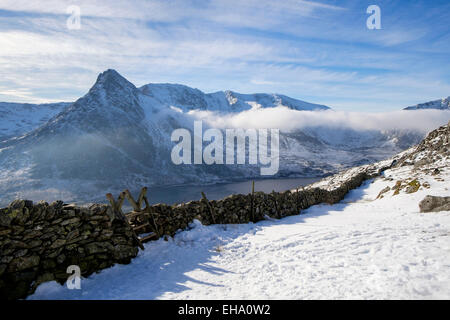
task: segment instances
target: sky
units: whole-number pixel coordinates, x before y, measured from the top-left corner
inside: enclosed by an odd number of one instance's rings
[[[145,1],[51,0],[44,1],[0,0],[0,101],[40,103],[62,101],[74,101],[85,94],[93,84],[100,72],[112,67],[137,86],[149,83],[180,83],[208,92],[231,90],[243,93],[279,93],[310,102],[328,105],[336,110],[358,112],[382,112],[396,110],[412,105],[450,96],[450,2],[446,0],[421,1],[379,0],[362,1],[348,0],[326,0],[314,1],[292,0],[277,1],[259,0],[158,0]],[[366,21],[372,15],[366,11],[371,4],[380,7],[381,29],[368,29]],[[71,5],[80,9],[79,30],[76,25]]]

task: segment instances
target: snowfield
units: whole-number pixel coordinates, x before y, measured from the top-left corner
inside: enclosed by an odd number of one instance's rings
[[[415,173],[411,167],[403,167],[386,171],[382,177],[368,181],[359,188],[350,192],[344,200],[338,204],[313,206],[298,216],[243,225],[223,225],[203,226],[197,221],[192,224],[190,230],[180,232],[172,239],[147,243],[144,250],[128,265],[117,265],[81,281],[82,290],[71,290],[54,282],[43,283],[29,299],[450,299],[450,212],[419,213],[418,203],[427,195],[449,196],[448,183],[450,168],[446,165],[438,176]],[[430,183],[430,188],[421,187],[416,193],[407,194],[403,191],[394,196],[392,189],[380,199],[376,199],[381,190],[387,186],[392,187],[400,180],[413,178]]]

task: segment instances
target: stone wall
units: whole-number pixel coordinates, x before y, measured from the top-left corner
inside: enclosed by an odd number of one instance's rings
[[[278,219],[288,216],[300,214],[301,210],[320,203],[334,204],[342,200],[349,191],[358,187],[366,180],[377,176],[384,170],[390,167],[391,160],[372,165],[368,165],[351,169],[344,172],[324,179],[317,183],[298,190],[268,193],[258,192],[246,195],[232,195],[220,200],[207,201],[206,199],[175,205],[158,204],[150,207],[144,220],[150,224],[150,231],[157,233],[158,237],[165,236],[173,236],[179,229],[184,230],[193,219],[198,219],[203,225],[218,224],[230,224],[254,222],[263,220],[267,217]]]
[[[65,205],[60,200],[51,204],[41,202],[34,204],[30,201],[22,200],[15,200],[8,208],[0,209],[0,299],[6,299],[23,298],[34,291],[40,283],[53,280],[64,283],[70,275],[65,272],[69,265],[79,265],[83,276],[87,276],[96,271],[109,267],[115,263],[129,263],[139,252],[131,235],[132,231],[128,225],[115,217],[108,205],[94,205],[88,208]]]
[[[49,205],[43,202],[34,205],[31,201],[15,201],[7,208],[0,210],[0,297],[10,299],[21,298],[33,292],[40,283],[53,280],[63,283],[67,280],[66,268],[70,265],[79,265],[83,276],[87,276],[92,273],[111,266],[115,263],[129,263],[138,253],[137,244],[133,237],[132,229],[112,211],[111,207],[106,205],[94,205],[88,208],[65,205],[60,201]],[[176,205],[157,204],[149,207],[144,215],[139,216],[136,221],[132,221],[133,226],[148,224],[141,232],[155,232],[158,238],[172,236],[178,231],[185,229],[196,218],[205,225],[214,224],[230,224],[256,222],[269,217],[279,219],[287,216],[299,214],[302,210],[319,203],[336,203],[343,199],[349,190],[359,187],[364,181],[378,175],[389,166],[387,161],[374,165],[369,165],[351,169],[343,173],[329,177],[300,190],[266,193],[258,192],[246,195],[233,195],[217,201],[200,200]]]

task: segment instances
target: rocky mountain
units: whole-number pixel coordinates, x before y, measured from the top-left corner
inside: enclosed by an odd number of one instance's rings
[[[450,97],[449,97],[438,100],[432,101],[425,103],[419,104],[405,108],[404,110],[412,110],[431,109],[446,110],[450,110]]]
[[[412,147],[404,152],[399,158],[395,167],[399,167],[413,165],[416,171],[420,170],[429,173],[433,173],[434,175],[438,175],[440,170],[448,168],[450,161],[450,121],[449,123],[436,129],[431,132],[416,146]]]
[[[143,93],[113,69],[100,74],[94,85],[87,94],[66,108],[43,125],[25,135],[5,142],[0,152],[0,193],[7,198],[24,193],[32,196],[43,192],[47,193],[66,194],[73,197],[86,199],[99,194],[100,190],[117,190],[134,187],[142,184],[151,185],[181,184],[187,182],[194,183],[218,181],[221,176],[243,176],[238,173],[232,174],[228,166],[177,166],[172,163],[170,155],[172,144],[170,140],[171,133],[174,129],[187,126],[184,119],[177,119],[178,113],[161,105],[159,101]]]
[[[260,177],[259,165],[174,165],[171,160],[171,151],[175,143],[171,141],[171,133],[178,128],[192,129],[194,119],[188,111],[195,110],[208,110],[223,114],[236,113],[254,108],[285,107],[299,111],[308,110],[324,110],[329,107],[307,103],[281,95],[261,94],[246,95],[228,91],[209,94],[185,86],[165,84],[151,84],[138,88],[114,70],[107,70],[98,76],[97,80],[87,94],[73,103],[48,105],[41,110],[39,106],[35,106],[37,117],[32,111],[22,116],[31,120],[18,131],[18,135],[0,143],[0,203],[5,204],[18,197],[35,200],[63,198],[68,200],[87,201],[103,199],[105,192],[119,192],[126,188],[133,190],[144,186],[161,185],[204,184]],[[388,157],[420,141],[425,133],[413,131],[385,132],[378,130],[357,130],[345,128],[313,127],[287,131],[280,134],[280,166],[277,177],[298,176],[306,177],[326,175],[348,167],[374,162]]]

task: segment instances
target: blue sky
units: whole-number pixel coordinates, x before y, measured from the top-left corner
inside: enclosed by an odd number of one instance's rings
[[[111,67],[138,86],[153,82],[181,83],[208,92],[228,89],[244,93],[264,92],[285,94],[306,101],[328,105],[338,110],[372,112],[395,110],[414,104],[450,96],[450,1],[427,1],[328,1],[206,0],[98,1],[88,0],[72,1],[50,0],[44,1],[0,0],[0,101],[35,102],[72,101],[85,94],[95,81],[97,74]],[[366,10],[369,5],[378,5],[381,10],[381,30],[369,30],[366,26],[367,15]],[[71,30],[66,27],[69,5],[77,5],[81,10],[81,30]]]

